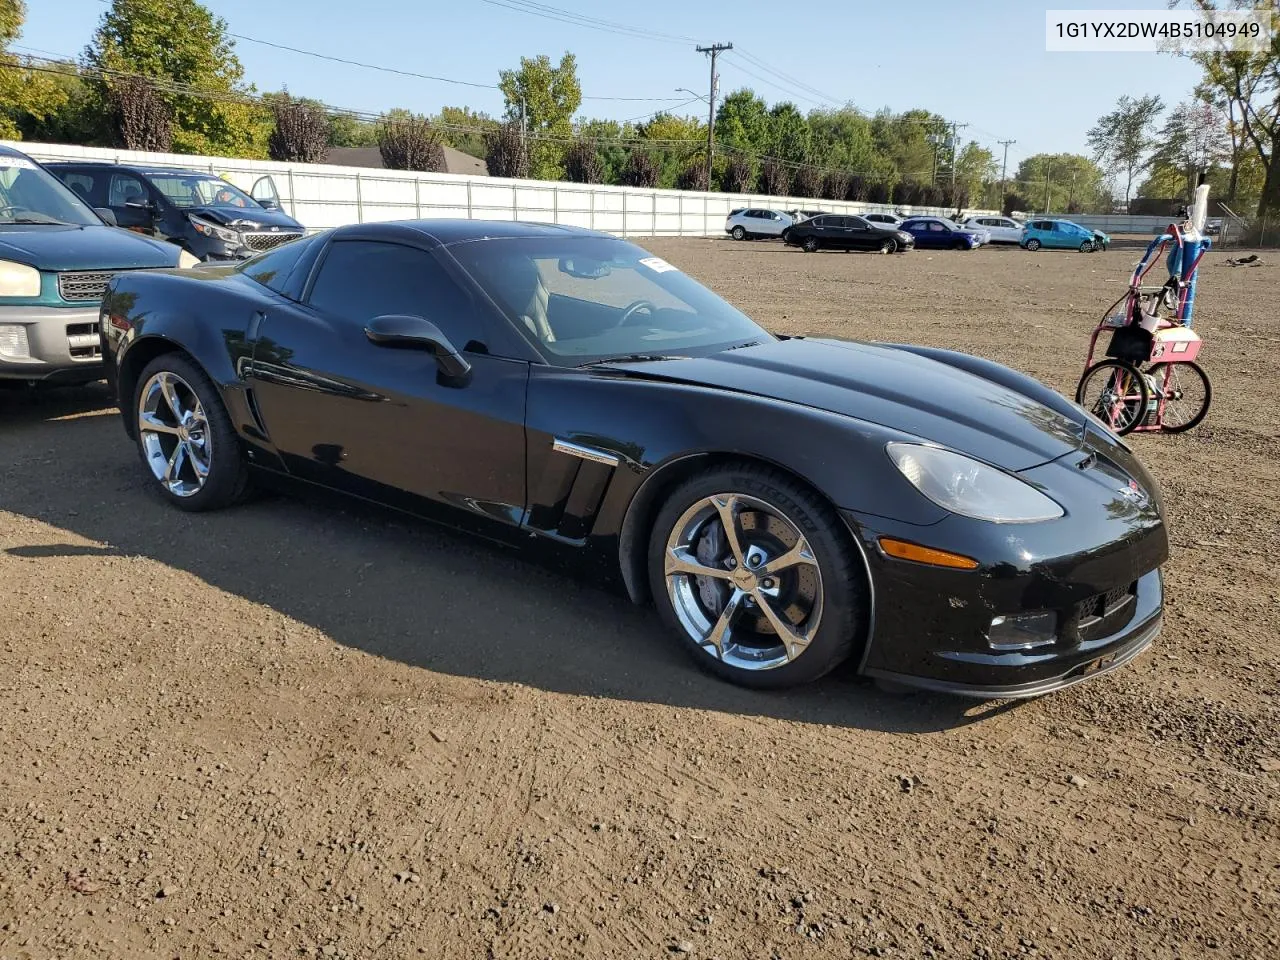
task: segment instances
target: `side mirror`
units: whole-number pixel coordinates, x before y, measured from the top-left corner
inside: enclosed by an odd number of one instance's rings
[[[115,216],[114,211],[109,208],[103,207],[95,207],[94,210],[100,217],[104,221],[108,224],[114,226],[118,226],[118,222]]]
[[[274,198],[260,198],[256,200],[262,208],[270,210],[276,210],[280,209],[280,203]]]
[[[459,384],[465,381],[472,367],[436,325],[425,318],[407,315],[385,315],[374,318],[365,325],[365,334],[371,342],[380,346],[423,349],[433,355],[441,373],[448,380]]]

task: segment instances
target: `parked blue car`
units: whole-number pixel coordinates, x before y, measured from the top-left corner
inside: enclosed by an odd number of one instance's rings
[[[1035,251],[1041,248],[1056,249],[1073,249],[1087,253],[1107,249],[1111,238],[1101,231],[1092,230],[1070,221],[1058,219],[1040,219],[1027,222],[1024,227],[1020,241],[1020,246],[1030,251]]]
[[[897,228],[910,234],[914,238],[916,249],[948,249],[971,250],[981,245],[981,239],[977,233],[963,228],[951,221],[940,217],[915,217],[905,221]]]

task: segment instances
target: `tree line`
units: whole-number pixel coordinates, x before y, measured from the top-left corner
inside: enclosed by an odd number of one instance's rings
[[[990,149],[958,137],[958,127],[928,110],[863,112],[851,106],[802,112],[793,102],[768,103],[749,88],[733,90],[717,104],[714,160],[708,177],[706,118],[662,112],[630,121],[582,118],[582,91],[574,55],[529,57],[498,76],[505,110],[495,117],[459,105],[429,116],[395,108],[375,117],[339,110],[286,90],[261,93],[246,79],[226,23],[195,0],[112,0],[77,62],[47,61],[10,52],[25,15],[23,0],[0,0],[0,137],[184,153],[323,163],[332,147],[375,146],[390,169],[444,170],[446,146],[484,159],[492,175],[597,183],[768,194],[913,205],[1088,212],[1112,210],[1115,195],[1185,197],[1202,172],[1229,203],[1280,202],[1280,166],[1272,178],[1279,82],[1277,54],[1203,56],[1204,80],[1190,100],[1165,114],[1159,97],[1122,98],[1088,135],[1092,154],[1035,154],[1007,172]]]

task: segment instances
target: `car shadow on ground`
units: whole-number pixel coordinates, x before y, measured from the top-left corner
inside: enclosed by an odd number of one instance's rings
[[[516,682],[553,692],[628,700],[892,732],[928,732],[965,725],[1007,710],[1012,704],[987,704],[932,694],[888,694],[857,676],[850,664],[815,684],[785,691],[759,692],[739,688],[705,674],[665,631],[654,612],[528,551],[497,545],[376,508],[324,496],[266,496],[227,511],[191,515],[167,505],[144,482],[137,456],[115,417],[84,416],[56,422],[0,422],[0,444],[10,453],[0,464],[0,509],[42,521],[90,542],[12,543],[0,557],[33,564],[55,557],[142,556],[184,571],[212,586],[319,629],[334,641],[381,657],[443,673],[501,682]]]

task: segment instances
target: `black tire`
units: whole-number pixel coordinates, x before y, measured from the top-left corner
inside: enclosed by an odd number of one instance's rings
[[[747,236],[745,229],[741,225],[737,225],[732,229],[731,234],[733,238],[738,241],[746,240]]]
[[[802,244],[803,250],[808,253],[818,252],[821,246],[817,238],[811,236],[806,238],[805,238]]]
[[[1041,245],[1040,241],[1036,239],[1029,239],[1025,245],[1025,249],[1031,252],[1034,252],[1040,249]]]
[[[1117,434],[1122,435],[1129,433],[1147,419],[1146,412],[1150,406],[1151,392],[1147,380],[1139,370],[1131,364],[1117,359],[1107,359],[1093,365],[1086,370],[1078,383],[1075,398],[1077,403],[1100,419]],[[1120,416],[1104,415],[1097,410],[1091,410],[1086,405],[1088,388],[1095,378],[1102,378],[1104,388],[1112,383],[1112,377],[1122,377],[1120,385],[1127,394],[1136,387],[1139,397],[1124,402]]]
[[[1090,253],[1094,252],[1095,248],[1093,241],[1086,240],[1082,242],[1079,248],[1081,253]]]
[[[719,467],[688,480],[671,493],[656,518],[650,537],[648,563],[651,587],[659,615],[700,667],[718,677],[742,686],[759,689],[778,689],[815,681],[851,656],[865,642],[866,616],[869,592],[865,568],[855,545],[850,543],[837,516],[825,501],[783,473],[761,465],[744,463]],[[760,500],[805,538],[816,562],[822,607],[821,615],[809,645],[795,658],[769,669],[748,669],[725,662],[705,649],[681,623],[668,590],[665,569],[667,545],[682,517],[696,504],[720,493]],[[753,539],[744,531],[743,547],[748,550]],[[710,622],[716,615],[704,607],[703,612]],[[747,617],[758,615],[749,608],[741,607]]]
[[[972,249],[969,243],[962,240],[958,240],[953,243],[953,249],[959,251],[963,251]]]
[[[243,447],[213,383],[200,367],[185,355],[177,352],[169,352],[156,357],[142,370],[134,389],[130,412],[139,453],[146,476],[163,498],[173,505],[191,513],[226,508],[246,498],[250,484],[248,466]],[[187,496],[181,496],[168,489],[153,472],[139,428],[139,417],[144,391],[155,376],[165,372],[176,375],[187,385],[198,400],[204,412],[208,437],[212,441],[207,476],[199,490]]]
[[[898,249],[898,245],[895,239],[890,238],[883,241],[878,248],[880,253],[886,255],[896,253]]]
[[[1212,400],[1212,390],[1208,376],[1200,366],[1193,362],[1180,362],[1172,364],[1162,362],[1151,365],[1147,371],[1148,377],[1164,390],[1165,368],[1172,368],[1180,381],[1182,369],[1188,371],[1191,376],[1197,379],[1203,398],[1197,411],[1183,423],[1172,425],[1162,422],[1162,432],[1171,433],[1179,433],[1187,431],[1199,425],[1207,414]],[[1166,413],[1170,400],[1166,399]]]
[[[782,232],[781,238],[784,243],[790,245],[790,238],[791,234],[789,229]]]

